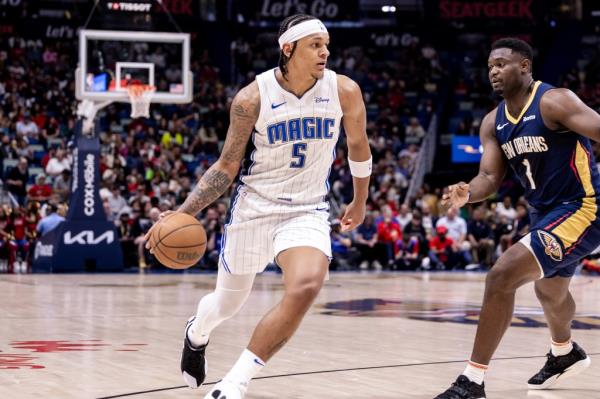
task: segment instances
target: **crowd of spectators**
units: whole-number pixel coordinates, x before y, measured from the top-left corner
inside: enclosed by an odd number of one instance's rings
[[[334,255],[333,267],[344,270],[361,269],[416,270],[486,270],[492,266],[494,261],[514,243],[528,233],[530,223],[526,200],[519,198],[515,206],[510,196],[503,197],[501,201],[489,200],[482,203],[466,206],[459,211],[453,208],[447,209],[441,205],[441,193],[437,190],[431,194],[425,186],[416,199],[400,206],[399,211],[394,211],[387,203],[378,209],[374,208],[368,211],[364,224],[352,233],[342,233],[339,228],[339,219],[332,222],[332,236]]]

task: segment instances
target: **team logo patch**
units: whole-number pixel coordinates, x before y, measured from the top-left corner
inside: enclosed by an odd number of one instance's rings
[[[544,246],[545,254],[553,260],[558,262],[563,260],[563,251],[561,246],[557,239],[551,234],[547,232],[542,230],[538,230],[537,233],[540,240]]]
[[[413,300],[404,300],[380,298],[364,298],[344,301],[330,302],[318,305],[319,313],[324,315],[342,317],[363,317],[398,318],[441,323],[477,324],[479,320],[481,305],[473,303],[433,302]],[[529,307],[517,306],[510,324],[515,327],[540,328],[547,328],[547,323],[541,307]],[[572,329],[600,330],[600,313],[578,313],[572,323]]]

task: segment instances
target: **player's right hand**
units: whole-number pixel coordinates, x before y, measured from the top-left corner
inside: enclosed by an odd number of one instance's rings
[[[442,195],[442,205],[448,207],[460,208],[468,202],[469,198],[469,184],[464,182],[459,183],[455,184],[448,187],[448,192]]]

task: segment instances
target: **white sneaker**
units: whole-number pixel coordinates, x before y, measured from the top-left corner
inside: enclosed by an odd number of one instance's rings
[[[247,388],[243,386],[238,383],[235,383],[229,380],[223,380],[215,385],[212,389],[203,399],[244,399],[246,391]]]
[[[480,268],[480,264],[478,263],[471,263],[465,266],[465,270],[468,271],[476,270]]]

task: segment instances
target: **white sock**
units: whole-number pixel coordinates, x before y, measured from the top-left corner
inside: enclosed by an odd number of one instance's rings
[[[213,316],[214,312],[212,311],[216,297],[214,292],[203,297],[198,304],[197,314],[194,321],[188,330],[187,334],[188,338],[194,347],[199,347],[207,344],[209,340],[209,335],[213,328],[221,322],[220,318]]]
[[[266,363],[246,348],[240,357],[233,367],[225,377],[224,379],[233,382],[238,385],[245,391],[251,379],[255,377],[262,369]]]
[[[572,351],[573,347],[572,341],[569,339],[568,341],[563,343],[559,343],[552,341],[551,342],[551,351],[554,357],[555,356],[563,356],[568,354]]]
[[[200,301],[197,308],[196,318],[188,331],[188,337],[193,345],[196,347],[202,346],[208,343],[210,333],[219,325],[224,321],[235,315],[243,305],[250,294],[254,275],[243,275],[237,276],[235,275],[223,276],[219,273],[217,285],[214,292],[204,296]]]
[[[486,370],[487,372],[488,367],[487,365],[483,365],[470,361],[469,361],[463,373],[461,373],[471,381],[479,385],[482,385],[485,375]]]

